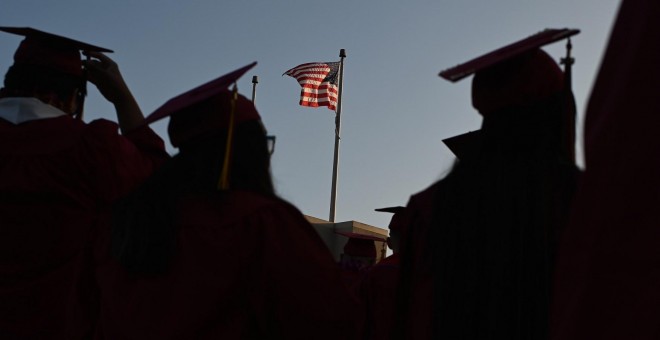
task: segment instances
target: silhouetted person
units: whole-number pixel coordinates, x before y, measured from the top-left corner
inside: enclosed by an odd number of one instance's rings
[[[538,47],[577,32],[569,30],[546,31],[440,74],[453,80],[476,71],[472,84],[472,104],[484,118],[478,144],[469,147],[470,152],[462,156],[448,175],[425,191],[412,197],[408,205],[414,219],[412,227],[414,249],[410,253],[415,278],[407,293],[411,295],[411,310],[407,316],[408,338],[469,339],[547,339],[551,279],[557,236],[565,225],[578,171],[573,162],[574,108],[570,91],[563,73],[555,61]]]
[[[393,325],[397,312],[395,305],[396,303],[397,286],[399,278],[401,237],[408,223],[404,207],[390,207],[375,210],[393,214],[389,224],[389,235],[387,243],[393,254],[381,260],[365,273],[359,284],[359,295],[364,306],[366,315],[365,322],[364,338],[384,340],[390,339],[392,335]]]
[[[342,284],[339,272],[330,254],[316,232],[300,212],[275,194],[270,175],[270,157],[265,130],[253,103],[226,88],[255,64],[251,64],[172,99],[147,118],[148,123],[170,115],[168,130],[172,145],[179,148],[179,153],[141,187],[116,206],[112,231],[106,234],[110,249],[99,249],[99,256],[113,254],[100,265],[98,275],[102,294],[98,339],[323,339],[356,338],[359,325],[356,302]]]
[[[365,273],[376,263],[378,256],[375,241],[386,242],[385,238],[373,235],[369,235],[353,232],[337,231],[336,233],[348,238],[344,246],[343,251],[340,257],[339,267],[345,284],[354,294],[358,295],[359,284]]]
[[[599,71],[588,102],[584,127],[585,169],[573,206],[570,223],[560,245],[557,263],[552,338],[558,340],[593,339],[624,339],[647,340],[660,338],[660,246],[660,141],[658,134],[660,123],[660,104],[658,100],[660,72],[658,41],[660,41],[660,2],[650,0],[623,1],[620,6]]]
[[[380,263],[388,258],[398,264],[401,247],[401,238],[406,228],[409,221],[408,221],[405,207],[398,206],[396,207],[392,207],[375,209],[375,211],[390,213],[393,214],[388,225],[389,233],[387,240],[387,246],[391,249],[393,254],[382,260]]]
[[[26,36],[14,54],[14,62],[5,75],[4,86],[0,91],[0,339],[81,339],[90,337],[96,313],[91,247],[98,224],[105,219],[112,202],[135,187],[150,174],[154,168],[168,158],[162,140],[147,127],[136,128],[144,119],[115,63],[100,52],[109,50],[28,28],[1,27],[2,31]],[[81,119],[86,83],[88,78],[116,108],[119,125],[102,119],[85,124]],[[79,50],[86,51],[93,59],[83,65]]]

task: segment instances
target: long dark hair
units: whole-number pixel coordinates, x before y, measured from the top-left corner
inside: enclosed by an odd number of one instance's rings
[[[178,200],[183,196],[189,195],[222,196],[224,192],[218,191],[217,186],[225,151],[226,131],[220,131],[196,139],[180,148],[180,153],[171,159],[139,188],[116,204],[113,213],[112,245],[111,250],[113,256],[130,272],[146,275],[160,274],[166,271],[175,252],[177,230],[175,224]],[[240,124],[235,129],[232,156],[230,184],[232,189],[253,191],[268,196],[275,196],[270,173],[270,156],[268,152],[265,131],[260,122],[252,121]]]
[[[577,169],[565,150],[564,135],[565,123],[563,114],[567,98],[562,93],[531,106],[508,108],[489,114],[484,120],[482,128],[483,139],[478,151],[460,160],[445,178],[441,180],[435,193],[433,225],[425,247],[432,260],[433,288],[434,337],[456,339],[543,339],[547,333],[547,318],[555,245],[560,228],[566,223],[571,198],[574,192]]]

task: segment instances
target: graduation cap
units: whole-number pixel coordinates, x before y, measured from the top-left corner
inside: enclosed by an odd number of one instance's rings
[[[219,129],[227,129],[231,122],[231,114],[230,105],[234,100],[240,114],[236,115],[234,123],[239,123],[250,120],[259,120],[260,117],[253,105],[244,96],[236,94],[235,100],[233,92],[229,90],[229,86],[233,84],[250,69],[255,66],[256,61],[192,89],[170,99],[145,118],[143,125],[151,124],[167,117],[171,118],[168,131],[172,145],[176,147],[205,133]]]
[[[565,29],[547,29],[536,34],[485,54],[464,63],[440,72],[440,76],[452,82],[456,82],[470,75],[475,74],[472,86],[472,98],[473,106],[482,114],[486,114],[508,106],[522,106],[531,104],[540,99],[546,98],[562,90],[565,86],[563,72],[552,58],[540,49],[543,46],[578,34],[580,30],[564,28]]]
[[[381,212],[392,213],[393,215],[388,227],[392,231],[402,231],[406,227],[408,222],[404,215],[405,215],[406,207],[400,206],[395,206],[391,207],[388,207],[375,209],[375,211]]]
[[[68,38],[27,27],[0,27],[0,31],[18,35],[26,37],[21,42],[14,55],[14,63],[18,65],[32,65],[45,67],[76,76],[83,77],[83,72],[80,51],[107,52],[113,52],[112,50],[82,42]]]
[[[347,237],[348,241],[344,247],[344,254],[352,256],[368,257],[372,258],[376,258],[377,254],[375,242],[386,242],[386,238],[378,236],[361,234],[352,232],[336,231],[337,234]]]
[[[232,91],[228,88],[250,69],[255,66],[256,62],[247,65],[208,82],[173,98],[169,100],[145,118],[143,125],[149,124],[170,116],[168,131],[171,144],[176,147],[180,147],[200,137],[223,129],[227,130],[227,140],[223,167],[218,186],[221,191],[229,188],[229,170],[234,126],[247,121],[257,121],[261,119],[252,102],[243,96],[238,94],[235,84]]]
[[[447,138],[442,140],[445,145],[449,148],[456,157],[460,160],[464,159],[470,155],[474,155],[477,151],[483,137],[481,130],[477,130],[466,133]]]
[[[474,73],[512,58],[529,51],[571,36],[578,34],[580,31],[576,29],[571,29],[565,28],[563,29],[546,29],[538,33],[478,57],[466,62],[440,72],[440,76],[452,82],[456,82]]]
[[[249,64],[201,85],[170,99],[146,117],[144,124],[150,124],[161,119],[172,116],[189,108],[194,105],[205,101],[213,96],[223,92],[229,92],[229,86],[233,84],[249,70],[255,66],[257,62]]]
[[[375,211],[382,212],[392,213],[394,214],[398,213],[403,212],[406,208],[402,206],[395,206],[393,207],[389,207],[374,209]]]

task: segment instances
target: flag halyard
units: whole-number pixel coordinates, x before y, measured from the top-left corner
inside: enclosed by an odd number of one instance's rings
[[[326,106],[331,110],[336,111],[338,98],[338,78],[340,62],[314,62],[299,65],[287,71],[283,74],[295,78],[301,86],[301,96],[299,104],[302,106],[315,107]]]

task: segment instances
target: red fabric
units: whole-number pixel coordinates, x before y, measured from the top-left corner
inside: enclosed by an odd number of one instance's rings
[[[396,303],[397,285],[399,276],[400,260],[398,252],[390,256],[385,258],[366,272],[360,283],[359,293],[365,310],[365,316],[364,339],[371,339],[386,340],[392,338],[392,329],[396,316]]]
[[[402,238],[401,258],[411,267],[407,269],[409,277],[400,276],[399,281],[404,287],[398,294],[404,294],[403,301],[407,310],[404,316],[400,312],[397,318],[403,318],[404,326],[403,339],[431,339],[432,329],[432,282],[430,256],[425,255],[423,250],[432,224],[434,200],[434,194],[438,186],[437,182],[422,191],[411,196],[406,206],[406,216],[408,223]]]
[[[97,339],[352,339],[356,338],[360,322],[357,303],[342,284],[339,271],[325,245],[300,212],[292,206],[277,199],[268,198],[252,193],[235,191],[217,199],[193,197],[182,200],[179,210],[177,252],[168,272],[163,276],[144,278],[131,276],[113,259],[104,259],[98,270],[98,278],[101,288],[101,317]],[[102,259],[108,248],[107,240],[99,253]]]
[[[128,191],[151,173],[155,166],[167,158],[162,140],[148,128],[133,131],[125,137],[118,135],[118,125],[102,119],[88,124],[66,117],[35,121],[14,125],[0,119],[0,338],[5,339],[79,339],[90,333],[94,316],[93,310],[94,288],[91,266],[90,241],[94,235],[96,222],[103,216],[111,202]]]
[[[572,219],[560,249],[555,288],[556,293],[552,329],[553,339],[656,339],[660,338],[660,226],[660,140],[658,134],[660,103],[657,99],[660,88],[660,50],[657,45],[660,40],[660,2],[653,0],[623,1],[587,109],[585,125],[586,171],[575,201]]]
[[[350,262],[346,263],[339,263],[338,266],[340,270],[341,279],[344,285],[355,298],[359,298],[359,284],[366,272],[368,268],[360,268],[358,263],[353,263]]]
[[[68,47],[60,48],[54,48],[38,39],[32,39],[26,38],[20,44],[14,55],[15,64],[20,64],[42,66],[68,74],[75,76],[82,77],[82,64],[79,49]]]

